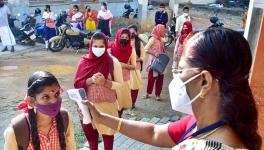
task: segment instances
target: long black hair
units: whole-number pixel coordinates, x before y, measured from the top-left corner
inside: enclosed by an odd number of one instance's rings
[[[137,34],[134,38],[135,38],[135,45],[136,53],[138,57],[141,57],[141,40],[138,36]],[[133,24],[131,25],[130,26],[129,24],[128,29],[134,29],[137,33],[138,31],[137,26]]]
[[[187,46],[190,48],[187,55],[187,62],[193,67],[201,68],[210,72],[214,78],[218,79],[220,88],[221,100],[219,108],[220,108],[220,117],[239,137],[248,149],[253,150],[260,150],[262,141],[260,136],[257,132],[258,126],[258,114],[253,96],[249,84],[248,78],[252,62],[252,58],[249,45],[245,38],[239,33],[230,29],[222,28],[212,28],[195,35],[187,42]]]
[[[29,79],[28,82],[28,86],[27,95],[34,98],[35,99],[37,94],[39,94],[43,91],[46,86],[54,85],[58,85],[59,87],[59,83],[55,76],[48,72],[41,71],[37,71],[39,72],[35,72]],[[29,120],[31,127],[31,133],[34,150],[40,150],[40,140],[38,134],[37,124],[36,115],[34,111],[34,109],[29,109],[28,113],[29,115]],[[63,119],[60,113],[56,116],[57,130],[58,130],[60,146],[61,150],[66,150],[65,134],[65,130],[63,122]]]

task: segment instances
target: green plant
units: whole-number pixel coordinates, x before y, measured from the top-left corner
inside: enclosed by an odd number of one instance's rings
[[[80,123],[76,124],[75,125],[75,135],[76,149],[81,149],[82,148],[84,143],[85,143],[86,139],[86,138],[80,125]]]

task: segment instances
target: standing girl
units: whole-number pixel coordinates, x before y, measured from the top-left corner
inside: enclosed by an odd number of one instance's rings
[[[45,48],[48,49],[48,43],[51,38],[55,36],[56,36],[56,23],[55,25],[56,18],[53,12],[51,11],[50,6],[51,5],[46,5],[45,7],[45,11],[42,18],[43,18],[45,22],[44,26],[45,40]]]
[[[155,84],[155,90],[156,100],[160,100],[161,99],[160,96],[162,89],[163,84],[164,74],[159,74],[150,68],[151,63],[155,57],[155,56],[159,56],[158,55],[165,52],[165,49],[162,39],[165,35],[165,30],[166,30],[164,25],[158,24],[160,25],[155,26],[153,30],[152,31],[151,36],[152,36],[149,41],[145,47],[146,53],[149,54],[146,65],[147,65],[148,77],[147,92],[145,96],[142,98],[149,98],[149,96],[152,92]]]
[[[26,102],[19,107],[25,109],[27,113],[22,114],[18,116],[11,121],[11,126],[6,129],[4,135],[5,139],[4,150],[17,150],[21,149],[34,150],[75,150],[74,131],[73,124],[69,116],[67,111],[61,110],[61,106],[62,100],[60,94],[61,89],[58,80],[49,72],[37,71],[29,78]]]
[[[110,50],[113,56],[117,58],[121,64],[122,68],[122,71],[124,82],[123,86],[117,92],[119,108],[119,116],[121,117],[123,109],[130,108],[132,107],[131,93],[130,78],[130,72],[131,70],[135,70],[136,66],[136,55],[135,50],[132,49],[131,42],[131,35],[128,29],[126,28],[122,28],[117,31],[116,39],[110,46]]]
[[[131,91],[132,105],[132,109],[135,108],[135,104],[137,99],[139,90],[142,89],[143,86],[141,74],[144,57],[145,55],[144,46],[139,37],[138,38],[138,33],[137,26],[135,25],[129,25],[128,28],[131,34],[131,45],[133,49],[136,53],[136,69],[131,71],[130,73],[131,77]]]
[[[74,82],[74,88],[82,88],[86,89],[87,96],[89,101],[93,103],[97,109],[109,115],[114,116],[118,116],[118,107],[116,94],[115,90],[119,89],[123,81],[121,66],[117,59],[113,58],[109,55],[107,51],[108,45],[107,39],[103,33],[95,33],[92,38],[89,50],[89,54],[84,55],[81,59],[77,70]],[[91,150],[98,150],[98,132],[103,135],[104,146],[105,150],[113,150],[114,134],[114,130],[100,124],[82,124],[83,130],[89,143]]]
[[[92,11],[90,6],[86,6],[86,11],[84,16],[85,20],[84,18],[85,28],[87,30],[96,30],[97,15],[94,11],[93,9]]]
[[[75,28],[79,28],[77,29],[82,30],[83,28],[83,15],[79,10],[79,9],[78,5],[74,5],[73,8],[71,17],[70,15],[69,18],[68,18],[71,23],[71,25]]]
[[[173,64],[172,69],[177,69],[178,67],[179,61],[182,55],[184,47],[184,43],[187,38],[187,37],[191,35],[193,31],[192,27],[192,23],[190,21],[186,21],[183,25],[183,27],[180,33],[179,38],[178,38],[175,46],[173,60]]]
[[[110,10],[107,9],[107,4],[104,2],[103,1],[101,8],[101,9],[98,13],[98,14],[97,18],[99,19],[98,24],[98,29],[102,30],[100,31],[103,32],[106,36],[110,37],[111,35],[111,24],[113,17],[113,16]]]

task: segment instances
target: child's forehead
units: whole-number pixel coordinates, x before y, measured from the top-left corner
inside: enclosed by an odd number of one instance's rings
[[[61,89],[59,85],[55,84],[51,85],[45,86],[41,93],[51,93],[49,92],[54,93],[55,93],[59,91],[61,90],[59,89]]]
[[[104,44],[104,39],[95,39],[94,41],[93,39],[93,44]]]

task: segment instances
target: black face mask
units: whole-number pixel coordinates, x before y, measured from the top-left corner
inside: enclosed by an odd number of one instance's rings
[[[0,7],[3,7],[4,5],[4,3],[0,3]]]
[[[137,34],[134,32],[131,34],[132,38],[135,38]]]
[[[120,42],[122,46],[125,46],[128,42],[129,41],[125,39],[121,39]]]

